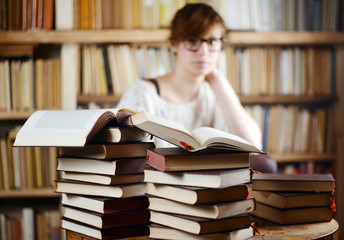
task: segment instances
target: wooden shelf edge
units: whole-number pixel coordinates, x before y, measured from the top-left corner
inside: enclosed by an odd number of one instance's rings
[[[284,154],[270,153],[272,154],[268,154],[279,163],[305,162],[313,161],[318,162],[333,162],[335,161],[337,156],[336,155],[335,153],[330,153],[318,154],[314,153],[310,154]]]
[[[305,104],[330,104],[335,102],[339,100],[337,96],[303,96],[281,95],[275,95],[269,96],[265,95],[267,96],[239,96],[241,103],[244,104],[250,105],[255,104]]]
[[[73,43],[145,43],[166,42],[169,34],[169,29],[112,29],[110,30],[74,30],[64,31],[60,30],[46,31],[22,31],[0,32],[0,44],[50,44]],[[344,32],[310,32],[290,31],[270,32],[238,31],[230,31],[226,36],[228,45],[286,45],[344,45]]]
[[[0,199],[3,198],[46,198],[59,197],[60,195],[59,193],[53,192],[56,190],[52,188],[44,188],[42,189],[37,189],[17,190],[9,190],[3,191],[5,190],[0,191]]]
[[[0,112],[0,121],[17,120],[25,120],[29,118],[34,112],[35,111],[29,111],[25,112]]]

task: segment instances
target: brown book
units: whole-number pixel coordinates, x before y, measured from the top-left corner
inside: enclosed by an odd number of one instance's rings
[[[55,192],[66,193],[77,194],[95,196],[109,197],[118,198],[141,196],[145,195],[146,189],[146,184],[142,183],[129,184],[117,185],[110,185],[108,186],[96,184],[89,184],[81,182],[68,181],[62,180],[58,180],[56,183],[57,187]]]
[[[195,234],[202,234],[222,232],[231,231],[235,230],[249,227],[251,224],[251,217],[247,214],[239,215],[232,217],[220,219],[212,219],[193,217],[184,215],[168,214],[159,212],[151,211],[151,216],[150,221],[154,223],[177,229],[187,232]]]
[[[193,205],[182,203],[160,198],[154,197],[149,197],[149,209],[154,211],[163,212],[167,213],[180,214],[197,217],[213,219],[220,219],[230,217],[241,214],[250,213],[255,209],[255,199],[253,198],[235,201],[218,203],[208,204],[203,204]]]
[[[173,147],[171,148],[156,148],[147,150],[147,156],[148,164],[152,167],[161,171],[180,171],[203,170],[219,169],[242,168],[250,166],[249,157],[249,153],[245,152],[240,153],[238,152],[232,152],[220,150],[211,149],[207,151],[200,151],[193,153],[186,150],[179,148]]]
[[[232,186],[230,187],[218,189],[196,187],[176,186],[161,184],[147,183],[147,194],[150,195],[172,200],[188,204],[199,204],[216,203],[246,199],[248,195],[248,189],[246,184]]]
[[[113,28],[112,24],[114,16],[113,8],[114,2],[113,0],[102,0],[102,28],[105,29],[109,29]]]
[[[220,170],[204,171],[182,172],[164,172],[156,170],[150,169],[144,169],[144,181],[149,183],[168,184],[174,185],[189,186],[209,188],[224,188],[236,185],[243,184],[247,183],[251,181],[251,168],[242,168],[244,169]]]
[[[119,212],[104,214],[97,213],[78,208],[70,207],[66,206],[62,206],[62,216],[65,218],[80,222],[98,228],[108,228],[128,226],[133,225],[148,224],[149,218],[149,212],[147,209],[143,210],[129,211],[123,212]]]
[[[260,191],[256,191],[249,189],[249,195],[255,198],[258,202],[275,207],[282,209],[299,208],[304,207],[327,206],[331,205],[333,202],[333,192],[312,193],[314,192],[280,192]]]
[[[60,171],[60,179],[65,180],[77,181],[105,185],[114,185],[123,184],[136,183],[143,182],[144,177],[143,173],[134,174],[116,175],[105,175],[88,173],[84,173]]]
[[[119,238],[125,238],[139,236],[146,236],[150,233],[147,224],[141,225],[137,225],[120,227],[100,229],[76,221],[65,219],[61,219],[62,223],[61,227],[66,230],[72,231],[78,233],[94,238],[98,239],[107,240]]]
[[[57,157],[58,163],[57,170],[75,172],[90,173],[94,174],[115,175],[121,175],[130,174],[143,173],[143,171],[146,166],[146,161],[144,157],[134,158],[109,159],[104,160],[85,158],[61,157]]]
[[[265,174],[254,174],[252,179],[253,185],[252,190],[276,191],[291,191],[314,192],[334,192],[334,177],[330,174],[273,174],[267,173]]]
[[[53,27],[53,20],[54,0],[43,0],[43,17],[42,28],[46,30],[51,30]]]
[[[146,196],[142,196],[126,198],[118,198],[102,197],[98,197],[83,195],[78,195],[62,193],[61,203],[67,206],[77,207],[83,209],[104,214],[107,213],[130,211],[140,210],[148,208],[148,199]]]
[[[153,239],[159,239],[174,240],[178,239],[189,240],[238,240],[249,239],[255,235],[251,227],[232,231],[228,232],[214,233],[198,235],[189,233],[176,229],[156,224],[149,225],[150,233],[149,237]]]
[[[91,29],[90,14],[90,1],[92,0],[83,0],[81,1],[80,2],[80,29]]]
[[[96,238],[90,237],[85,235],[81,233],[76,232],[68,230],[66,232],[66,239],[69,240],[96,240]],[[122,240],[148,240],[148,236],[139,236],[135,237],[131,237],[119,238]]]
[[[270,221],[279,224],[291,224],[310,223],[315,222],[330,221],[333,217],[333,211],[330,206],[314,207],[299,208],[291,209],[281,209],[277,208],[257,202],[255,211],[250,214]]]
[[[145,157],[146,155],[147,149],[155,147],[153,142],[134,142],[132,143],[118,143],[110,144],[112,143],[106,144],[108,143],[102,144],[88,144],[83,147],[61,147],[59,151],[59,156],[80,157],[93,158],[98,159],[121,158]]]

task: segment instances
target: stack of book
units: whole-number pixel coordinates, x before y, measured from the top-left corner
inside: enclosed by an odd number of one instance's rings
[[[92,138],[91,142],[82,147],[61,147],[57,158],[58,162],[57,169],[61,178],[57,181],[57,192],[62,193],[61,203],[62,215],[62,228],[76,234],[82,234],[97,239],[107,239],[124,238],[136,236],[148,236],[148,225],[149,219],[148,200],[145,195],[146,185],[143,181],[143,171],[146,166],[146,150],[154,147],[154,143],[147,138],[148,134],[132,126],[120,126],[118,127],[104,128],[99,134]],[[122,137],[114,139],[120,133]]]
[[[334,177],[330,174],[255,174],[252,183],[252,189],[250,189],[250,195],[256,199],[257,203],[255,211],[252,214],[257,217],[282,225],[287,224],[296,224],[331,221],[335,210],[334,197]]]
[[[249,153],[209,149],[193,152],[171,147],[173,148],[157,148],[147,150],[148,168],[144,170],[144,180],[147,184],[147,195],[149,199],[150,221],[154,224],[150,224],[150,238],[163,239],[229,239],[245,239],[253,236],[253,231],[250,227],[252,223],[249,215],[255,208],[255,198],[247,198],[248,194],[247,184],[251,181],[252,172],[249,166]]]

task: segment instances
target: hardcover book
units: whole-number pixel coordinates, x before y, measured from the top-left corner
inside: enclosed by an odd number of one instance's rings
[[[252,181],[253,184],[252,187],[253,190],[276,191],[291,191],[314,192],[334,192],[334,177],[330,174],[283,174],[265,173],[263,174],[254,174]]]
[[[91,211],[105,214],[106,213],[110,213],[128,211],[140,210],[148,208],[148,198],[145,196],[143,196],[124,198],[98,197],[94,196],[69,194],[62,193],[61,200],[61,204],[68,206],[76,207],[87,210]]]
[[[251,219],[248,214],[240,215],[232,217],[220,219],[211,219],[194,217],[183,215],[177,215],[161,213],[162,212],[151,211],[150,221],[154,223],[177,229],[187,232],[195,234],[203,234],[223,232],[236,230],[249,227],[251,224]]]
[[[214,150],[213,149],[209,150],[209,149],[201,151],[195,152],[190,152],[180,148],[155,148],[147,150],[147,163],[152,167],[158,170],[163,171],[182,171],[201,170],[220,169],[239,168],[250,167],[249,152],[234,152]]]
[[[211,188],[194,187],[180,186],[176,186],[161,184],[147,183],[147,194],[150,195],[188,204],[199,204],[216,203],[246,199],[248,195],[248,189],[246,184],[237,185],[219,189]]]
[[[192,205],[155,197],[149,197],[149,209],[154,211],[163,212],[167,213],[180,214],[197,217],[213,219],[220,219],[233,216],[252,212],[255,208],[255,199],[251,198],[242,200],[227,202],[211,204]]]
[[[250,182],[252,173],[250,168],[242,168],[244,169],[224,170],[204,171],[182,172],[162,172],[157,170],[147,169],[144,170],[144,181],[149,183],[168,184],[174,185],[189,186],[209,188],[224,188],[236,185],[243,184]]]

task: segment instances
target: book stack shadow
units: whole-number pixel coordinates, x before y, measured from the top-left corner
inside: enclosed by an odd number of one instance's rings
[[[144,180],[147,184],[147,194],[149,201],[150,220],[151,224],[149,225],[150,233],[149,237],[155,239],[246,239],[253,236],[252,222],[249,214],[255,209],[255,198],[248,198],[248,188],[247,184],[251,182],[252,176],[249,160],[249,153],[209,149],[195,152],[191,152],[178,148],[156,148],[147,150],[147,160],[148,166],[144,171]]]
[[[334,192],[334,177],[330,174],[254,174],[252,182],[252,188],[249,189],[250,195],[256,199],[257,203],[256,208],[252,215],[266,221],[281,225],[300,224],[322,222],[327,222],[331,220],[335,211]]]
[[[148,200],[145,194],[147,185],[143,181],[144,176],[143,172],[146,167],[146,153],[148,148],[153,148],[154,144],[143,131],[131,126],[124,126],[120,127],[105,128],[89,143],[82,147],[61,147],[59,151],[57,168],[60,176],[57,182],[57,192],[61,193],[62,228],[66,230],[67,236],[72,238],[86,236],[90,239],[124,239],[139,236],[148,236],[149,232],[148,225],[149,221]],[[113,131],[121,131],[122,139],[112,139]],[[124,138],[125,132],[129,132],[128,138]]]

